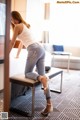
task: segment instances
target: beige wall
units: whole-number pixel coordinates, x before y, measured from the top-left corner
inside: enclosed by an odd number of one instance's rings
[[[11,10],[13,11],[14,10],[19,11],[24,19],[26,19],[26,10],[27,0],[12,0],[11,3]]]

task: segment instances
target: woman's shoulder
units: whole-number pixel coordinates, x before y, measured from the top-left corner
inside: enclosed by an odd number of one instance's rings
[[[14,27],[19,28],[23,26],[23,24],[21,23],[19,24],[18,24]]]
[[[18,31],[19,35],[21,33],[23,29],[23,25],[21,24],[17,24],[15,27],[15,31]]]
[[[15,26],[15,30],[16,29],[22,30],[23,29],[23,25],[22,24],[18,24]]]

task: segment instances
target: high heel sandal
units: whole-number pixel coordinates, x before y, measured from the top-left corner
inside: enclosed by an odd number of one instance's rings
[[[44,116],[47,116],[51,113],[49,112],[53,112],[53,108],[52,104],[50,104],[48,103],[46,108],[40,113]],[[47,107],[48,107],[51,106],[49,109]]]

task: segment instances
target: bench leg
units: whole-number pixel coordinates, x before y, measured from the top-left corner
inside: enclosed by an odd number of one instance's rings
[[[68,55],[68,65],[67,72],[69,72],[70,62],[70,55]]]
[[[60,82],[60,86],[59,90],[55,90],[50,88],[51,93],[52,92],[61,93],[62,91],[62,85],[63,75],[63,71],[57,74],[58,76],[60,73],[61,77]]]
[[[34,108],[35,96],[35,87],[32,87],[32,116],[34,116]]]
[[[63,72],[61,72],[61,77],[60,88],[60,92],[62,92],[62,84],[63,76]]]

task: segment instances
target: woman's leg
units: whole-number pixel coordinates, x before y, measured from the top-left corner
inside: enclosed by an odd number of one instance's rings
[[[45,51],[44,50],[39,44],[36,43],[31,45],[28,47],[28,54],[26,62],[25,71],[25,77],[29,77],[28,78],[36,80],[38,78],[39,74],[38,73],[34,73],[33,70],[35,66],[41,57],[45,55]],[[42,69],[40,70],[43,70],[43,66]],[[40,72],[39,71],[39,73],[40,73]]]
[[[32,79],[37,80],[37,78],[39,75],[38,74],[33,72],[33,70],[36,64],[38,59],[38,55],[37,51],[32,48],[28,51],[28,56],[26,61],[25,72],[25,77]]]
[[[29,50],[28,53],[27,61],[25,71],[25,77],[29,77],[28,78],[36,80],[37,78],[40,82],[41,80],[41,82],[43,85],[43,87],[47,88],[46,91],[47,91],[46,94],[47,105],[45,109],[42,114],[45,115],[47,112],[47,115],[50,111],[51,107],[51,102],[50,91],[47,84],[47,78],[45,76],[45,70],[44,63],[45,53],[43,49],[44,48],[41,48],[39,45],[38,47],[34,49],[34,47],[32,46],[27,50]],[[38,74],[34,73],[33,70],[35,65],[36,65],[38,70]],[[40,47],[40,49],[38,48]]]
[[[45,97],[46,95],[46,100],[47,102],[46,107],[41,113],[42,115],[47,116],[49,112],[51,112],[53,110],[53,106],[51,100],[50,90],[48,84],[47,77],[45,75],[45,71],[44,58],[46,56],[44,56],[40,59],[39,59],[36,65],[38,73],[42,76],[39,76],[38,78],[42,83],[44,86],[45,89],[46,87]],[[45,90],[44,89],[44,91],[45,91]]]

